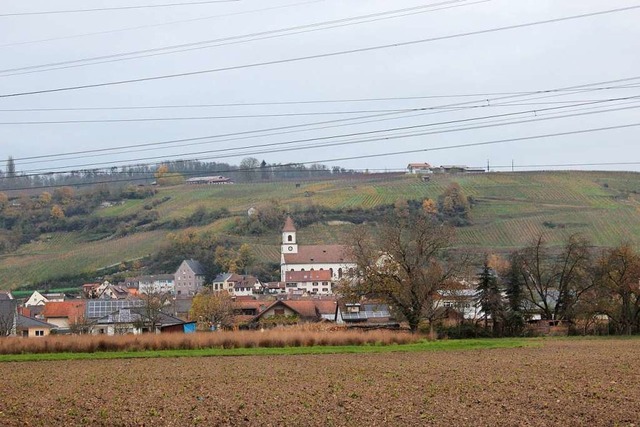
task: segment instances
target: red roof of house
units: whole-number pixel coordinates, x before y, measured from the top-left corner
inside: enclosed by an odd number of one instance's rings
[[[285,263],[290,264],[334,263],[343,263],[352,262],[348,246],[338,245],[305,245],[298,248],[298,253],[288,254],[284,254]]]
[[[312,271],[289,271],[285,272],[286,282],[307,282],[330,281],[331,279],[331,272],[328,270],[314,270]]]
[[[271,305],[272,301],[257,300],[237,300],[233,302],[234,309],[256,309],[259,313],[267,307]]]
[[[233,273],[227,280],[228,283],[241,284],[239,285],[246,286],[253,286],[258,283],[258,279],[254,276],[248,275],[240,275]]]
[[[289,216],[287,216],[284,227],[283,227],[282,231],[285,232],[295,232],[296,230],[295,225],[292,218]]]
[[[431,165],[428,163],[410,163],[409,165],[408,163],[408,168],[431,168]]]
[[[294,301],[289,300],[285,301],[279,301],[298,313],[302,318],[317,318],[318,315],[314,301],[306,300]]]
[[[313,301],[319,314],[335,314],[337,305],[337,301],[335,300],[326,300],[322,299],[324,300],[315,300]]]
[[[85,312],[85,301],[81,300],[76,301],[54,302],[47,302],[41,314],[42,314],[44,318],[65,318],[75,319],[83,317]]]

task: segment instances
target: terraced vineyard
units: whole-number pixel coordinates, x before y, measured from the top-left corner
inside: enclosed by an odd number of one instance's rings
[[[615,245],[626,239],[637,246],[640,242],[640,174],[616,172],[525,172],[463,175],[434,175],[429,182],[423,182],[414,176],[396,175],[363,175],[332,180],[271,183],[238,184],[219,186],[179,186],[160,189],[154,199],[163,202],[154,207],[162,221],[185,218],[201,207],[208,209],[227,208],[236,218],[225,218],[206,226],[190,229],[197,233],[210,232],[228,235],[236,219],[244,216],[250,207],[262,208],[276,201],[286,209],[315,205],[337,208],[370,208],[383,204],[391,204],[400,199],[436,199],[451,182],[458,182],[465,193],[477,200],[472,211],[472,226],[457,229],[457,246],[503,251],[523,246],[542,231],[552,243],[557,243],[569,233],[582,233],[599,246]],[[37,281],[52,280],[65,274],[91,271],[153,253],[164,242],[168,229],[132,234],[122,238],[106,238],[84,233],[70,233],[45,236],[0,259],[0,280],[4,287],[13,287]],[[334,243],[342,241],[349,226],[319,223],[300,230],[300,243]],[[256,256],[271,261],[278,261],[279,229],[262,236],[231,236],[234,241],[253,244]],[[148,199],[144,201],[128,201],[124,204],[98,210],[93,215],[104,217],[116,217],[145,212],[145,206],[154,201]]]

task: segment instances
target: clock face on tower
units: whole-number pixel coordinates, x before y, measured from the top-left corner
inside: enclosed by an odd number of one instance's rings
[[[289,250],[287,251],[291,251],[289,252],[293,251],[293,247],[291,246],[290,245],[287,249]]]

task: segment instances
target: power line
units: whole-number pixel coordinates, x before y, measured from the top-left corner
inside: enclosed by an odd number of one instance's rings
[[[205,120],[228,119],[265,118],[311,116],[334,115],[381,113],[405,113],[421,111],[438,110],[452,110],[459,111],[462,109],[474,109],[480,107],[475,105],[467,107],[422,107],[406,109],[332,111],[320,112],[281,113],[265,114],[249,114],[217,116],[198,116],[164,117],[124,118],[116,119],[101,119],[53,120],[0,122],[0,125],[37,125],[60,124],[71,124],[135,122],[166,121],[182,121]],[[571,107],[596,103],[631,99],[636,97],[625,97],[621,98],[598,100],[566,101],[534,103],[514,103],[502,104],[498,103],[480,106],[486,108],[499,108],[538,105],[561,104],[565,107]],[[544,109],[539,110],[531,110],[524,112],[543,111]],[[519,112],[514,114],[524,114]]]
[[[208,48],[238,44],[317,31],[361,24],[431,12],[450,8],[466,6],[487,2],[492,0],[482,0],[471,3],[461,4],[469,0],[448,0],[443,2],[358,16],[314,23],[279,29],[221,38],[189,43],[180,44],[100,56],[8,69],[0,70],[4,77],[36,73],[94,65],[183,52]],[[446,7],[436,8],[443,5],[451,5]],[[404,12],[410,13],[400,14]]]
[[[369,158],[373,158],[436,151],[441,151],[453,149],[500,144],[515,142],[520,142],[538,139],[557,137],[614,130],[618,129],[631,128],[640,126],[640,122],[597,128],[584,129],[555,133],[535,135],[523,137],[468,143],[410,150],[394,151],[383,153],[351,156],[308,161],[292,163],[287,165],[302,165],[344,161],[349,160],[359,160]],[[133,178],[135,179],[112,180],[82,184],[73,184],[74,186],[91,185],[148,180],[148,178]],[[54,188],[68,185],[49,185],[29,187],[25,189],[31,189]],[[4,189],[7,191],[24,189],[26,188],[15,188],[13,189]],[[259,170],[259,167],[255,168],[246,168],[245,170]],[[232,171],[240,171],[244,169],[239,168]],[[196,172],[200,175],[204,172]],[[225,171],[217,171],[223,173]],[[9,179],[5,177],[1,179]]]
[[[591,17],[640,9],[640,5],[607,10],[583,14],[513,25],[436,37],[354,49],[275,60],[210,69],[163,75],[89,84],[80,85],[5,94],[0,95],[0,98],[4,98],[70,91],[127,84],[206,74],[266,66],[346,55],[384,49],[401,47],[437,41],[454,39],[516,29],[548,24]]]
[[[0,112],[33,112],[96,111],[141,110],[168,109],[185,109],[231,107],[287,105],[310,104],[375,102],[454,98],[495,96],[502,95],[529,95],[539,93],[534,91],[527,92],[496,92],[465,94],[439,95],[414,96],[406,97],[371,98],[327,100],[292,101],[214,104],[177,104],[132,106],[75,107],[43,108],[0,108]],[[586,100],[572,100],[535,103],[510,103],[499,104],[503,106],[526,106],[540,104],[589,102],[594,100]],[[615,90],[640,87],[640,85],[626,85],[620,86],[599,88],[599,90]],[[363,112],[408,111],[412,108],[407,109],[385,110],[359,110]],[[450,107],[432,107],[445,109]],[[577,90],[566,90],[572,93]],[[312,112],[303,114],[317,114]]]
[[[195,1],[179,3],[173,3],[150,5],[124,6],[86,9],[74,9],[51,11],[20,12],[0,14],[0,17],[24,16],[58,14],[96,12],[122,10],[142,9],[153,8],[164,8],[184,6],[199,5],[217,3],[235,3],[241,0],[202,0],[200,1]]]
[[[302,2],[251,10],[230,13],[220,14],[188,19],[171,21],[154,24],[149,24],[95,32],[56,37],[3,44],[0,44],[0,48],[30,44],[42,43],[46,42],[71,39],[80,38],[98,35],[111,34],[120,32],[133,31],[142,29],[159,27],[177,24],[187,23],[226,17],[236,16],[261,12],[281,9],[322,2],[326,0],[312,0]]]
[[[322,141],[340,138],[357,137],[401,130],[408,130],[470,121],[475,119],[465,119],[446,122],[425,124],[392,129],[386,129],[373,131],[313,138],[298,140],[263,144],[234,148],[225,148],[188,153],[188,155],[197,155],[219,153],[231,153],[229,154],[220,154],[198,159],[220,159],[265,154],[340,146],[399,139],[420,136],[481,129],[485,128],[550,120],[555,119],[588,115],[603,112],[608,112],[639,108],[640,106],[632,106],[595,112],[591,112],[548,117],[541,117],[497,124],[483,124],[462,128],[414,132],[395,135],[386,135],[365,139],[349,140],[302,146],[292,146],[296,144]],[[144,158],[130,159],[107,163],[112,166],[116,163],[137,162],[150,160],[161,161],[173,157],[172,155],[164,155]],[[105,161],[96,163],[88,163],[71,166],[73,168],[84,168],[105,165]],[[34,169],[28,172],[50,171],[64,167],[43,169]],[[260,149],[259,151],[245,152],[239,150]],[[40,162],[27,162],[27,164]],[[553,110],[559,107],[547,109]],[[283,148],[280,146],[288,146]]]
[[[17,158],[14,160],[50,159],[75,155],[105,152],[111,152],[133,148],[158,146],[195,141],[202,141],[216,138],[237,137],[216,142],[228,141],[266,136],[272,136],[303,131],[323,129],[348,125],[361,124],[373,122],[378,123],[385,120],[393,120],[398,119],[393,117],[385,119],[381,117],[394,115],[398,113],[382,113],[372,115],[353,118],[340,119],[292,125],[222,134],[177,139],[165,141],[136,144],[107,148],[77,151],[64,153]],[[546,97],[557,96],[565,96],[561,92],[570,90],[575,91],[580,90],[584,92],[603,90],[603,87],[592,87],[599,85],[611,85],[617,83],[624,83],[640,79],[640,76],[632,77],[552,89],[529,92],[525,95],[509,95],[492,99],[484,100],[486,102],[510,99],[542,94]],[[446,104],[438,107],[467,106],[477,101],[466,101],[452,104]],[[614,85],[605,88],[615,88]],[[473,108],[485,107],[481,105]],[[424,112],[415,115],[424,115]],[[363,120],[361,119],[374,119],[372,120]],[[314,129],[309,128],[316,125]],[[548,95],[554,93],[557,95]],[[362,120],[359,122],[354,120]],[[273,132],[268,134],[265,132]]]

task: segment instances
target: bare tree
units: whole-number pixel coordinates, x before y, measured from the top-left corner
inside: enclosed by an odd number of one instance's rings
[[[431,216],[420,213],[411,213],[401,208],[385,221],[379,228],[375,234],[365,226],[358,227],[350,235],[351,254],[358,267],[341,287],[341,293],[348,299],[366,297],[384,299],[409,323],[410,328],[414,333],[423,319],[434,319],[437,312],[438,291],[444,290],[451,278],[462,270],[468,260],[467,256],[449,257],[446,251],[450,245],[453,235],[453,229],[438,222]]]
[[[15,333],[16,311],[15,301],[11,300],[0,300],[0,337],[10,336]]]
[[[157,327],[159,326],[159,322],[162,315],[162,309],[170,303],[171,297],[170,293],[156,292],[151,292],[140,295],[144,303],[140,308],[135,310],[139,317],[134,323],[135,327],[141,330],[146,330],[150,332],[155,332]]]
[[[623,244],[615,248],[605,251],[598,260],[596,280],[598,286],[593,295],[595,297],[594,312],[607,315],[612,323],[617,333],[628,334],[638,331],[640,324],[640,256],[627,244]]]
[[[544,238],[541,234],[530,246],[524,249],[513,258],[521,264],[517,268],[521,275],[525,297],[529,305],[537,308],[543,319],[571,320],[574,306],[584,293],[593,287],[594,283],[589,276],[589,270],[592,258],[588,241],[576,235],[569,236],[564,245],[559,251],[553,252],[546,244]]]

